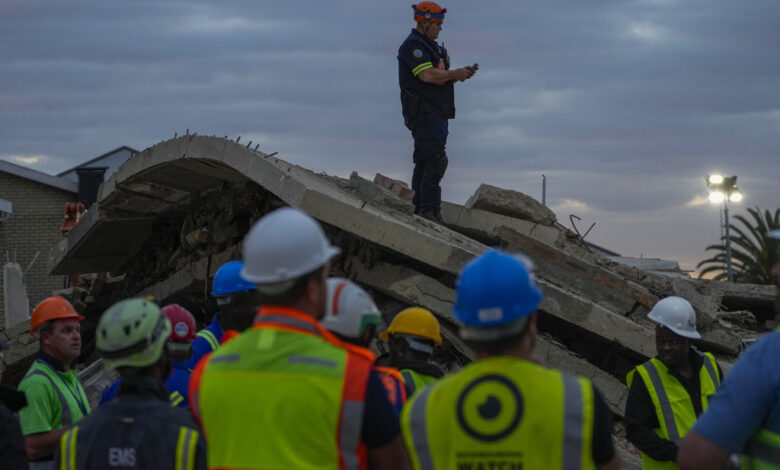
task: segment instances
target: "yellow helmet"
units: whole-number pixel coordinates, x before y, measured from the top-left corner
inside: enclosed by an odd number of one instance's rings
[[[435,317],[429,310],[419,307],[412,307],[399,312],[394,318],[391,324],[387,330],[379,335],[381,339],[388,341],[391,334],[406,334],[413,335],[432,340],[435,344],[440,345],[442,342],[439,323]]]

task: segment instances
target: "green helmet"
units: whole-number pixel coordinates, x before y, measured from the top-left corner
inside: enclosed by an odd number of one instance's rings
[[[147,367],[158,361],[171,331],[171,326],[169,321],[154,302],[139,297],[118,302],[105,311],[101,317],[96,330],[96,348],[103,358],[105,367],[110,370],[119,367]]]

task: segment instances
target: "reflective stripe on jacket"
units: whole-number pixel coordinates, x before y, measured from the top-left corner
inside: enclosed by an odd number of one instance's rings
[[[462,468],[509,468],[563,470],[595,469],[592,456],[594,417],[594,396],[592,384],[586,379],[569,375],[514,357],[494,357],[474,362],[454,374],[439,380],[412,397],[403,410],[401,420],[403,436],[415,470],[428,470]]]
[[[696,421],[697,417],[690,395],[677,378],[670,374],[667,367],[658,358],[653,358],[629,372],[626,379],[627,387],[630,388],[636,373],[641,377],[654,406],[659,427],[653,430],[659,437],[679,444]],[[715,393],[720,386],[721,378],[718,373],[717,363],[712,355],[708,353],[702,354],[703,364],[699,372],[702,412],[708,408],[708,398]],[[659,470],[666,469],[672,470],[678,468],[674,462],[659,462],[642,453],[643,469]]]
[[[272,468],[321,469],[360,469],[366,467],[365,452],[361,438],[363,411],[367,386],[374,358],[370,351],[346,345],[322,327],[309,315],[284,307],[262,307],[253,327],[225,344],[208,357],[202,369],[194,372],[191,392],[209,443],[208,461],[211,468],[267,469]]]
[[[422,389],[427,385],[438,380],[436,377],[422,374],[411,369],[402,369],[400,372],[404,384],[406,389],[406,393],[407,397],[411,397],[418,391]]]

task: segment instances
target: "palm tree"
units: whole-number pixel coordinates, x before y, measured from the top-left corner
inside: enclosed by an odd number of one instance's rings
[[[728,224],[731,232],[733,278],[735,282],[766,284],[771,283],[771,268],[778,258],[778,241],[768,237],[766,232],[780,228],[780,209],[776,209],[773,216],[768,209],[763,212],[757,207],[747,209],[751,220],[741,214],[734,217],[742,225]],[[725,236],[721,236],[721,244],[707,246],[706,250],[715,252],[714,256],[699,263],[697,269],[706,266],[699,274],[700,278],[709,273],[718,273],[714,276],[714,280],[723,280],[727,279],[726,266]]]

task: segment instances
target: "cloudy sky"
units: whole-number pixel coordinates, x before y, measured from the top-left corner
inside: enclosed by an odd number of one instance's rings
[[[457,118],[450,123],[449,170],[443,182],[444,199],[463,203],[481,182],[518,190],[541,199],[541,174],[548,176],[548,203],[567,226],[570,214],[581,216],[584,229],[597,222],[587,239],[625,255],[675,259],[690,270],[705,256],[704,247],[719,237],[718,208],[704,202],[706,173],[737,174],[746,200],[731,213],[744,212],[745,205],[776,209],[780,202],[778,154],[780,150],[780,61],[778,57],[780,4],[775,0],[658,0],[476,1],[454,0],[443,4],[449,10],[441,36],[456,67],[479,62],[480,70],[472,80],[456,85]],[[227,1],[77,1],[0,0],[0,158],[54,174],[124,144],[141,150],[186,129],[203,134],[242,136],[294,163],[346,177],[353,169],[368,178],[379,172],[409,181],[411,174],[411,137],[401,122],[396,51],[412,26],[410,1],[369,0]]]

